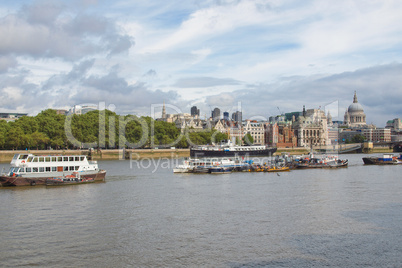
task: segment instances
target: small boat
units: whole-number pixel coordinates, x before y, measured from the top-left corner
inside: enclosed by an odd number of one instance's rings
[[[392,154],[383,154],[383,156],[381,157],[366,157],[362,158],[363,161],[365,165],[391,165],[402,164],[402,154],[398,157]]]
[[[338,159],[338,157],[334,155],[315,155],[311,153],[310,154],[310,155],[303,158],[303,157],[299,159],[294,164],[295,167],[301,169],[327,168],[338,168],[347,167],[348,165],[348,160],[342,160]]]
[[[275,167],[275,166],[266,170],[268,171],[266,172],[283,172],[290,171],[290,168],[286,166],[280,167]]]
[[[201,166],[197,166],[193,168],[190,172],[191,173],[210,173],[210,169],[209,167]]]
[[[233,169],[232,169],[228,167],[213,167],[209,169],[209,172],[212,174],[229,174],[231,173]]]
[[[55,186],[68,185],[83,184],[96,182],[94,178],[81,178],[79,174],[80,173],[74,173],[71,175],[69,175],[61,177],[47,178],[46,181],[46,185],[49,186]]]

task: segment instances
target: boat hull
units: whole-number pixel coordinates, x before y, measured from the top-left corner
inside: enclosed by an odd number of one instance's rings
[[[391,160],[385,161],[379,158],[373,157],[364,157],[362,159],[365,165],[393,165],[398,164],[398,161],[394,160]]]
[[[303,164],[296,164],[296,168],[301,169],[321,169],[338,168],[346,168],[348,165],[348,161],[343,161],[342,163],[330,164],[309,164],[311,163]]]
[[[232,170],[231,168],[217,167],[212,167],[214,168],[210,168],[209,171],[212,174],[229,174],[233,171]]]
[[[206,150],[190,148],[190,156],[193,157],[228,157],[249,156],[272,156],[274,152],[275,153],[277,149],[275,148],[268,148],[260,150],[241,151],[239,150]]]
[[[47,181],[55,177],[27,177],[5,176],[0,176],[0,182],[2,186],[27,186],[46,185]],[[81,178],[86,179],[90,179],[96,181],[105,181],[106,171],[102,170],[100,172],[94,173],[84,174],[80,176]]]
[[[210,173],[210,171],[208,167],[197,167],[193,169],[189,172],[198,174],[205,173]]]
[[[55,186],[72,185],[83,184],[94,183],[95,181],[94,179],[90,179],[80,178],[76,177],[78,178],[57,178],[47,179],[46,182],[46,186]]]
[[[266,171],[268,172],[286,172],[290,171],[290,168],[288,167],[282,167],[278,168],[271,168]]]

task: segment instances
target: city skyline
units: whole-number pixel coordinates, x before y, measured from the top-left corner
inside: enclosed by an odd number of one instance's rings
[[[367,116],[367,122],[383,128],[388,120],[401,117],[402,85],[401,35],[399,19],[402,14],[402,3],[395,1],[336,1],[265,1],[205,1],[201,3],[194,1],[165,1],[139,2],[123,1],[105,2],[93,0],[77,1],[4,1],[0,8],[0,67],[1,112],[24,112],[33,115],[47,108],[66,109],[78,104],[106,102],[106,107],[113,105],[118,114],[150,115],[151,104],[167,102],[186,112],[196,105],[203,115],[218,106],[221,111],[235,112],[238,102],[242,103],[243,118],[264,117],[301,110],[304,104],[308,108],[317,108],[336,103],[338,114],[331,113],[334,120],[341,120],[356,91]]]

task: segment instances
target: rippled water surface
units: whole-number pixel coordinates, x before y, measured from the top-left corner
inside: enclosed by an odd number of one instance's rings
[[[341,155],[341,158],[349,158],[349,168],[333,170],[296,170],[285,173],[237,173],[220,175],[172,174],[172,168],[177,160],[132,161],[99,161],[100,168],[108,170],[106,183],[56,187],[35,186],[31,187],[0,188],[0,267],[28,266],[47,267],[191,267],[400,267],[402,262],[402,166],[363,166],[362,155]]]

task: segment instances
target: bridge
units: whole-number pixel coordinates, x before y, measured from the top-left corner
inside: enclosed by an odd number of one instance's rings
[[[334,154],[341,153],[351,153],[362,152],[363,144],[359,143],[354,143],[356,144],[341,144],[337,145],[317,146],[313,146],[313,150],[318,152],[322,152]]]
[[[366,143],[342,144],[337,145],[317,146],[313,146],[314,151],[330,153],[353,153],[370,152],[383,149],[386,150],[391,150],[395,152],[402,152],[402,142],[378,142],[372,143],[374,142]]]

